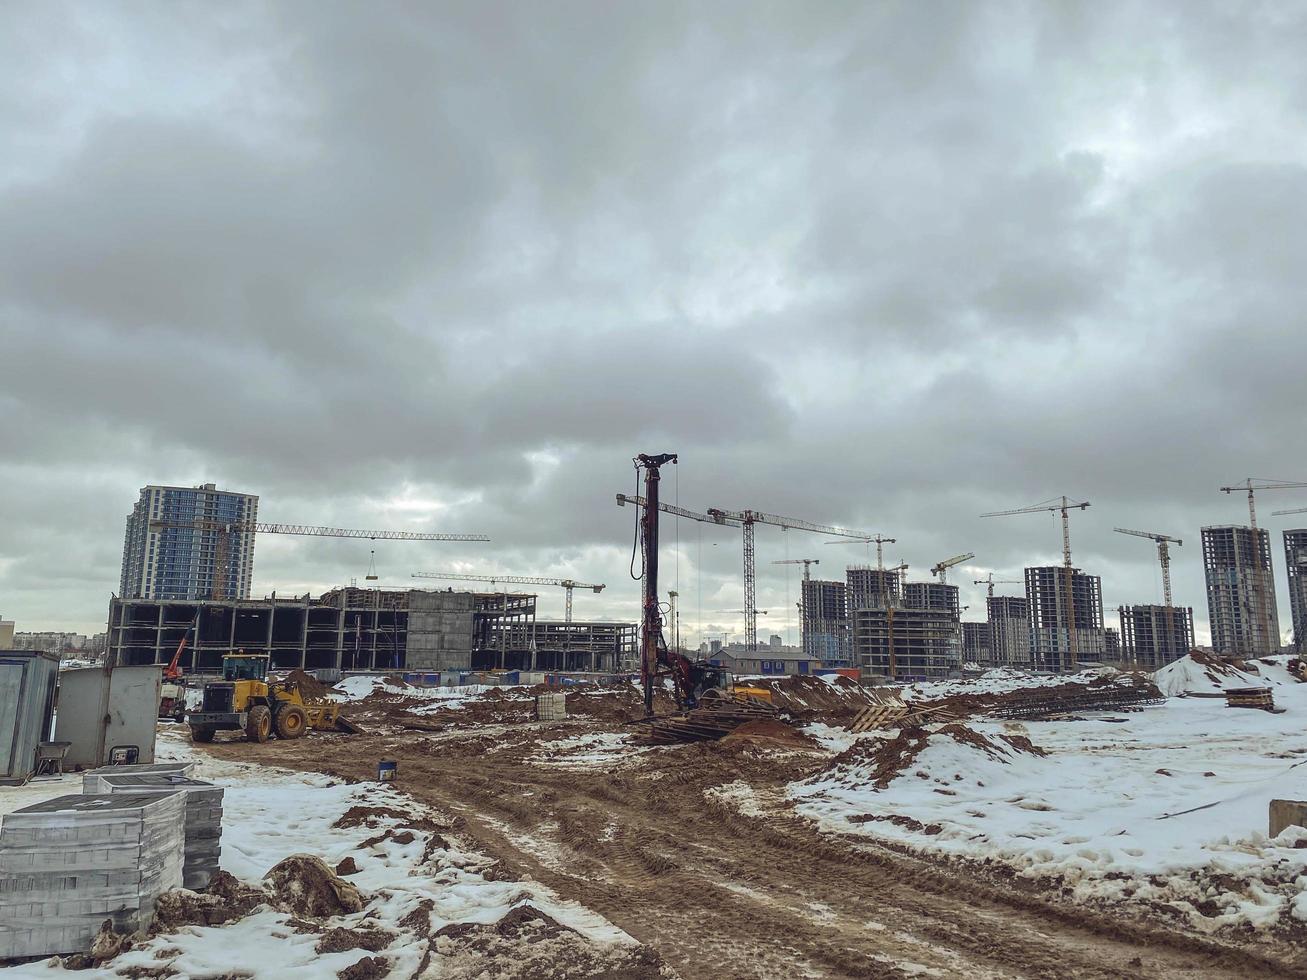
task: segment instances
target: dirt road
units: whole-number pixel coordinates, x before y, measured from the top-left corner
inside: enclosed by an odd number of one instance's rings
[[[401,789],[458,818],[458,833],[517,877],[529,877],[596,911],[657,952],[686,980],[734,978],[963,976],[972,977],[1206,977],[1307,976],[1307,958],[1280,947],[1263,952],[1232,950],[1173,932],[1162,920],[1121,922],[1044,899],[1036,894],[872,844],[819,834],[807,823],[776,809],[783,785],[820,763],[800,753],[778,754],[750,743],[707,743],[650,751],[614,766],[562,768],[540,763],[538,739],[576,733],[576,726],[525,729],[341,739],[310,737],[297,742],[215,743],[207,748],[218,756],[328,773],[351,780],[374,779],[378,758],[398,759]]]

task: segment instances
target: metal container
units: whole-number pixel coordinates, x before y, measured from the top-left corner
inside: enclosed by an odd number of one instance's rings
[[[109,764],[153,764],[162,670],[162,665],[120,666],[108,670],[98,667],[63,671],[60,677],[59,710],[56,722],[56,739],[72,742],[65,760],[65,767],[93,768]]]
[[[2,651],[0,655],[0,784],[22,784],[35,772],[38,745],[48,740],[54,711],[59,661],[57,654],[35,651]]]
[[[392,760],[380,760],[378,764],[378,780],[382,782],[393,782],[397,777],[397,762]]]

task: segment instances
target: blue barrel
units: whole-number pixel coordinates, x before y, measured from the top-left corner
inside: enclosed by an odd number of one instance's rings
[[[392,760],[380,760],[378,764],[378,780],[382,782],[394,782],[397,776],[397,762]]]

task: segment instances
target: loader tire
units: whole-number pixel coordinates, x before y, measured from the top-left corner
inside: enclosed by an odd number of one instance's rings
[[[254,705],[248,712],[246,728],[246,737],[249,741],[262,743],[267,741],[272,732],[272,721],[270,709],[265,705]]]
[[[196,743],[208,743],[213,741],[217,730],[211,726],[205,725],[193,725],[190,730],[191,732],[191,740]]]
[[[275,720],[275,728],[278,738],[286,740],[296,739],[303,736],[308,726],[308,720],[307,711],[301,706],[293,704],[281,707],[277,714]]]

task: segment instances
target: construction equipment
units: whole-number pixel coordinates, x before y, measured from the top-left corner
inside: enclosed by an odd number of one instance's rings
[[[573,596],[573,589],[591,589],[596,595],[607,587],[603,584],[582,583],[567,579],[561,579],[507,575],[484,575],[443,572],[421,572],[412,574],[411,578],[485,582],[491,584],[492,590],[496,590],[499,583],[557,586],[566,589],[565,622],[572,622]]]
[[[434,533],[381,530],[348,529],[303,525],[266,523],[245,521],[225,522],[207,519],[184,520],[156,518],[149,521],[149,527],[152,532],[166,528],[192,529],[198,532],[214,534],[215,575],[210,587],[209,600],[226,599],[232,535],[247,533],[280,534],[377,540],[412,540],[435,541],[488,542],[490,538],[483,534]],[[369,569],[367,580],[376,580],[374,551]]]
[[[743,528],[743,564],[745,593],[744,604],[746,611],[756,607],[756,580],[754,534],[754,525],[758,523],[767,524],[783,528],[801,530],[841,537],[873,541],[875,536],[863,532],[796,519],[752,510],[732,511],[719,508],[708,508],[708,514],[721,522],[729,520],[738,521]],[[746,613],[746,649],[750,652],[757,651],[757,629],[756,614]]]
[[[1116,532],[1149,539],[1155,542],[1157,546],[1159,564],[1161,568],[1163,585],[1166,632],[1166,650],[1172,650],[1175,638],[1174,621],[1170,570],[1169,544],[1183,545],[1181,539],[1154,532],[1147,532],[1121,528],[1112,529]]]
[[[185,680],[180,664],[180,659],[188,644],[192,632],[197,628],[200,613],[198,609],[195,617],[183,635],[170,662],[163,670],[160,691],[159,717],[172,719],[179,723],[184,722],[185,710]]]
[[[1121,528],[1112,529],[1116,532],[1146,538],[1155,542],[1157,546],[1159,564],[1161,568],[1165,606],[1169,609],[1173,606],[1170,574],[1169,542],[1179,546],[1183,544],[1181,539],[1154,532],[1147,532]]]
[[[723,668],[703,660],[692,661],[676,650],[669,650],[662,633],[662,610],[658,595],[658,540],[660,512],[669,512],[712,523],[724,523],[715,518],[659,503],[659,490],[662,466],[677,463],[677,454],[639,455],[633,461],[638,474],[643,469],[645,492],[643,497],[616,496],[618,504],[623,506],[628,502],[644,506],[639,514],[636,544],[641,554],[641,577],[643,581],[641,636],[641,671],[646,715],[652,716],[655,687],[660,677],[671,676],[677,705],[684,709],[693,709],[706,697],[727,698],[732,686],[730,674]]]
[[[805,595],[804,600],[797,604],[800,619],[801,643],[807,644],[807,639],[814,632],[812,620],[807,608]],[[810,566],[821,563],[819,559],[799,558],[795,559],[774,560],[771,564],[780,565],[803,564],[803,583],[810,583]]]
[[[1307,513],[1307,507],[1299,507],[1290,509],[1274,511],[1272,512],[1272,516],[1281,516],[1292,515],[1302,513]]]
[[[947,569],[975,557],[975,553],[965,553],[942,561],[938,563],[931,568],[931,573],[938,577],[941,585],[946,584],[946,575]]]
[[[1067,625],[1067,651],[1070,664],[1075,665],[1077,658],[1077,641],[1075,633],[1075,621],[1070,538],[1069,529],[1069,510],[1074,509],[1086,510],[1091,504],[1087,501],[1070,501],[1065,494],[1060,497],[1023,508],[982,514],[981,517],[1007,516],[1041,512],[1060,512],[1063,536],[1064,597]]]
[[[224,656],[222,681],[210,682],[203,688],[202,709],[185,714],[193,742],[211,742],[218,731],[243,730],[248,741],[265,742],[273,735],[286,740],[300,738],[308,730],[355,733],[359,730],[340,715],[338,702],[305,696],[300,685],[293,677],[280,681],[267,681],[269,658],[267,654],[242,653]]]
[[[1249,511],[1250,526],[1254,531],[1257,527],[1254,494],[1255,490],[1307,488],[1307,482],[1281,481],[1259,478],[1246,478],[1243,484],[1221,487],[1220,491],[1228,494],[1237,491],[1246,491]]]
[[[977,580],[973,580],[973,584],[987,584],[987,598],[991,599],[994,598],[994,586],[997,584],[1023,584],[1023,580],[997,580],[993,578],[993,574],[991,571],[985,579]]]

